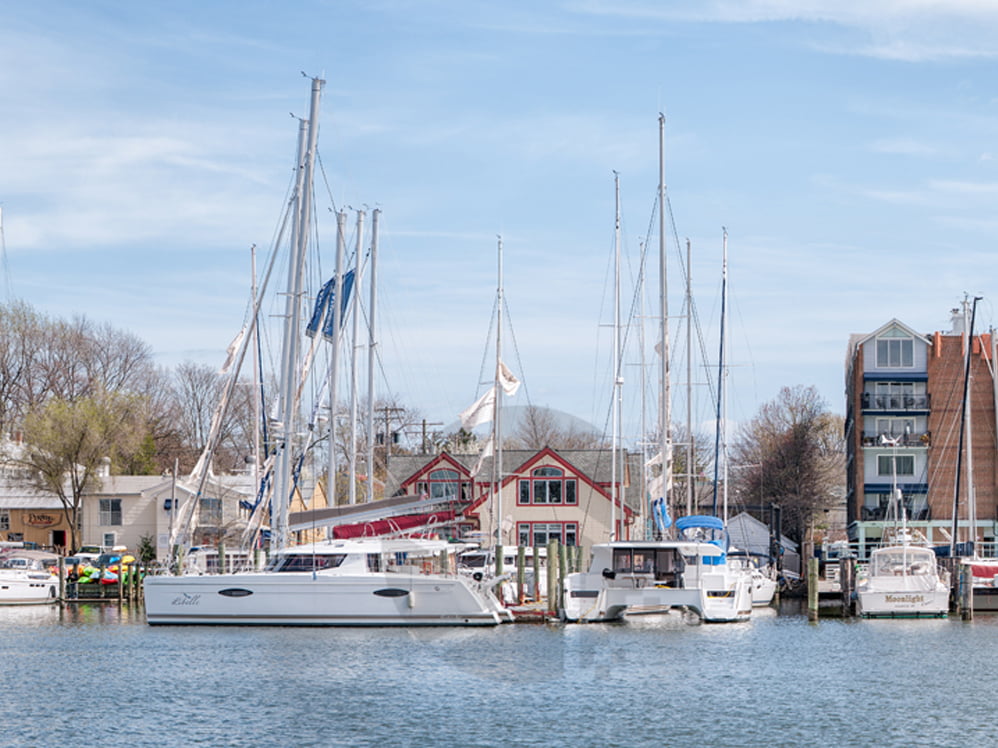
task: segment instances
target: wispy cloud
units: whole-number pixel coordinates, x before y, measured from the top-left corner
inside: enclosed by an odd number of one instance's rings
[[[836,0],[684,0],[666,3],[637,1],[581,0],[571,6],[575,11],[608,17],[639,18],[664,22],[749,24],[796,22],[814,24],[810,32],[799,35],[799,42],[830,53],[856,55],[909,62],[998,56],[998,4],[987,0],[920,0],[916,2],[900,2],[896,0],[866,0],[862,2],[843,2]],[[856,36],[830,35],[826,31],[835,29],[844,32],[854,32]]]

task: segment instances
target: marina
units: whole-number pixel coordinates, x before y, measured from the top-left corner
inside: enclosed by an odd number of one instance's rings
[[[809,623],[798,602],[788,602],[745,623],[693,627],[680,615],[634,617],[622,623],[498,627],[486,629],[341,629],[174,627],[147,627],[140,607],[125,605],[38,606],[0,610],[0,682],[8,695],[0,709],[5,745],[77,744],[147,746],[178,745],[523,746],[572,745],[629,746],[708,745],[964,746],[992,743],[992,709],[987,699],[963,697],[967,682],[986,690],[995,681],[989,659],[967,654],[992,651],[998,641],[998,616],[979,616],[970,624],[955,618],[917,621],[838,619]],[[100,705],[53,703],[53,684],[81,684],[100,691]],[[917,691],[887,684],[926,683]],[[918,720],[899,718],[917,712]]]

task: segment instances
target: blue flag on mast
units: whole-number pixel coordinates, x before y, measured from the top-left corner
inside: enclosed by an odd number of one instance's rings
[[[317,296],[312,315],[305,331],[309,337],[314,337],[321,325],[325,339],[332,339],[333,335],[334,315],[331,310],[333,299],[335,292],[336,277],[335,276],[322,286]],[[343,276],[340,326],[342,327],[346,318],[348,305],[354,281],[354,270],[350,270]],[[323,325],[323,317],[325,317],[325,322]]]

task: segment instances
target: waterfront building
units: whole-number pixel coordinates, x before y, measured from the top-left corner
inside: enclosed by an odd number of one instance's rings
[[[611,502],[614,495],[610,451],[593,449],[557,450],[548,447],[538,450],[503,450],[500,489],[503,545],[544,545],[553,538],[565,545],[590,547],[595,543],[608,541],[614,517],[619,539],[644,538],[640,517],[641,496],[639,455],[627,455],[617,481],[618,506],[614,513]],[[493,458],[443,452],[432,455],[390,455],[386,495],[437,498],[451,497],[463,507],[463,520],[456,529],[460,536],[481,538],[484,545],[491,545],[495,536],[494,486],[492,480]]]
[[[967,370],[966,348],[969,317],[960,310],[953,310],[951,330],[922,334],[895,318],[870,333],[850,337],[846,368],[847,519],[849,540],[863,559],[881,539],[885,524],[894,524],[889,514],[892,483],[896,476],[909,526],[923,534],[932,545],[950,545],[955,508],[959,526],[957,543],[975,537],[979,549],[992,556],[998,519],[995,485],[998,475],[995,381],[991,373],[993,351],[992,334],[976,333],[970,342],[968,414],[970,426],[964,437],[969,437],[972,477],[965,473],[968,462],[962,459],[961,494],[956,500],[956,471],[961,449],[964,381]],[[974,533],[969,532],[971,505],[974,513]],[[975,502],[968,502],[969,490],[975,491]]]

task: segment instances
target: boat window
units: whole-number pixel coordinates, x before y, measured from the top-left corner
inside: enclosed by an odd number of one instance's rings
[[[369,571],[376,572],[381,571],[381,559],[380,554],[373,553],[371,554],[367,554],[367,566]]]
[[[631,549],[614,549],[613,554],[613,571],[617,573],[631,573],[633,566],[632,553]]]
[[[307,572],[333,568],[340,566],[346,558],[346,554],[318,555],[304,554],[294,554],[280,555],[274,558],[267,567],[267,571],[278,572]]]
[[[654,551],[635,550],[633,553],[633,573],[652,573],[654,570]]]

